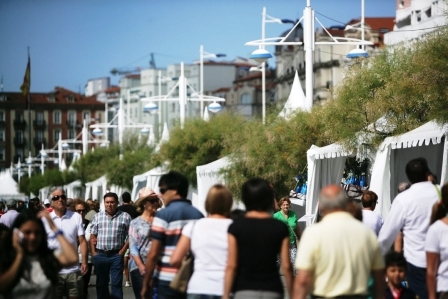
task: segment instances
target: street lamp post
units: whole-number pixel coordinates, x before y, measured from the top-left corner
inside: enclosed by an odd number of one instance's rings
[[[200,100],[200,115],[203,119],[204,105],[203,97],[204,93],[204,58],[211,58],[226,57],[226,54],[215,54],[204,51],[203,46],[202,44],[200,47],[200,94],[199,92]]]
[[[156,100],[160,101],[175,101],[179,103],[180,107],[180,120],[181,128],[185,127],[184,126],[185,118],[185,111],[187,99],[187,87],[190,87],[195,95],[197,92],[189,85],[187,80],[184,74],[184,64],[185,63],[181,62],[181,74],[177,82],[173,87],[168,93],[167,95],[163,96],[160,95],[141,99],[142,102],[148,102],[150,103]],[[218,97],[210,96],[200,96],[200,94],[198,98],[194,97],[189,98],[190,101],[213,101],[213,103],[209,105],[209,110],[213,112],[218,112],[221,107],[217,102],[223,102],[226,100]],[[171,97],[172,94],[177,87],[178,89],[179,97],[175,98]],[[153,111],[158,109],[157,105],[152,105]],[[149,104],[144,106],[146,110],[146,108]]]
[[[302,17],[289,32],[286,36],[274,38],[263,38],[259,40],[247,42],[246,45],[253,46],[257,46],[260,48],[253,52],[250,58],[254,59],[261,63],[262,63],[273,56],[263,48],[268,45],[300,45],[304,44],[305,48],[306,90],[306,108],[309,112],[313,104],[313,52],[316,44],[339,45],[351,44],[352,45],[372,45],[372,43],[353,38],[337,37],[332,36],[319,20],[314,16],[314,12],[310,4],[310,0],[307,0],[307,6],[306,6]],[[295,41],[291,42],[287,42],[286,40],[291,33],[295,30],[302,20],[304,21],[304,43]],[[331,37],[332,41],[327,41],[315,42],[314,37],[314,22],[316,20],[321,25],[324,31]]]

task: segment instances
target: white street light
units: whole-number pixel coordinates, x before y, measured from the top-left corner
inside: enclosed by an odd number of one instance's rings
[[[160,108],[155,104],[156,103],[151,102],[147,104],[146,104],[143,109],[144,114],[145,113],[156,114],[158,109]]]
[[[150,130],[149,129],[145,127],[146,128],[141,129],[140,132],[142,135],[146,135],[149,134]]]
[[[348,25],[346,26],[345,30],[355,29],[357,30],[361,30],[361,38],[364,42],[365,37],[364,22],[365,24],[364,11],[364,0],[361,0],[361,17],[360,28],[355,28],[354,26]],[[352,50],[347,54],[347,58],[352,58],[367,57],[369,56],[367,52],[365,51],[364,46],[363,44],[360,49],[356,48]]]
[[[247,42],[246,45],[259,47],[263,49],[267,45],[300,45],[304,44],[305,54],[305,61],[306,93],[306,108],[309,112],[313,104],[313,52],[316,44],[319,45],[344,45],[348,44],[353,45],[371,45],[373,43],[353,38],[337,37],[332,36],[319,20],[314,16],[314,12],[310,4],[310,0],[307,0],[307,5],[304,10],[303,16],[284,37],[271,38],[265,39],[264,36],[264,17],[263,20],[262,34],[263,38],[255,41]],[[327,41],[315,42],[314,37],[314,23],[315,19],[332,39],[332,41]],[[304,23],[303,27],[304,37],[304,43],[296,41],[288,42],[286,40],[289,36],[296,28],[303,19]],[[265,7],[263,10],[263,14],[265,14]]]
[[[215,54],[204,51],[203,46],[202,44],[200,47],[200,114],[201,118],[203,118],[204,104],[203,98],[204,92],[204,58],[213,58],[226,57],[226,54]]]
[[[99,136],[103,135],[103,131],[99,128],[95,128],[92,132],[93,135]]]
[[[218,103],[214,102],[209,105],[208,106],[208,110],[211,112],[216,113],[222,110],[222,106]]]

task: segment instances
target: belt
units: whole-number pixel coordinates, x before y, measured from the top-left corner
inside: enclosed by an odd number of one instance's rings
[[[109,255],[114,255],[119,253],[120,250],[116,249],[118,250],[105,250],[97,249],[95,250],[99,253],[101,253],[111,256]]]

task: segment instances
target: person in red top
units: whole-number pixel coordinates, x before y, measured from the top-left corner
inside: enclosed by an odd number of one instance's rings
[[[4,213],[5,205],[3,201],[1,199],[0,201],[0,218],[5,212]]]
[[[403,285],[405,279],[407,267],[406,266],[406,260],[403,253],[391,252],[385,256],[386,266],[386,272],[387,286],[384,298],[387,299],[417,299],[418,297],[413,291]]]
[[[44,202],[45,210],[50,213],[53,212],[53,208],[51,207],[49,199],[45,199]]]

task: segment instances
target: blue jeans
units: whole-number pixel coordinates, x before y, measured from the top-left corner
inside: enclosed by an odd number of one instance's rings
[[[130,277],[134,294],[135,298],[136,299],[141,299],[140,292],[142,288],[143,282],[143,278],[144,278],[140,273],[139,269],[138,268],[131,271],[130,272]]]
[[[169,284],[170,282],[158,280],[158,290],[157,288],[158,295],[158,299],[186,299],[186,294],[178,292],[171,288],[170,288]]]
[[[124,256],[119,254],[111,255],[110,256],[103,253],[97,253],[93,258],[94,263],[96,271],[96,281],[97,299],[123,299],[123,292],[122,288],[123,278],[124,260]],[[111,278],[111,291],[109,294],[109,274]]]
[[[407,273],[406,275],[409,288],[415,293],[417,294],[420,299],[426,299],[428,298],[428,294],[426,282],[426,268],[421,268],[414,265],[408,262],[407,263]]]

